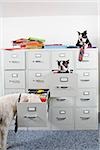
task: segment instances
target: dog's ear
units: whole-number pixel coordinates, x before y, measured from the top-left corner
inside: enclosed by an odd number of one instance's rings
[[[26,94],[22,94],[21,96],[21,100],[19,101],[24,102],[29,102],[28,95],[29,94],[24,93]]]
[[[80,34],[79,30],[78,32],[77,30],[78,34],[79,36]]]
[[[83,33],[86,35],[87,34],[87,30],[86,29]]]

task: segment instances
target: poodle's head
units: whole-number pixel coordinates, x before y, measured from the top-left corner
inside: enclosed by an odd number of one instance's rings
[[[33,94],[22,93],[20,99],[21,104],[23,102],[32,102],[36,103],[37,102],[41,102],[40,97],[38,95],[31,93]]]

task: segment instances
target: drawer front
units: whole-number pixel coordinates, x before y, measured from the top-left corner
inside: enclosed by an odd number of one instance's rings
[[[84,107],[88,107],[93,106],[93,107],[98,105],[98,99],[97,90],[95,89],[79,89],[77,98],[76,99],[76,105],[79,106]]]
[[[18,88],[20,89],[25,88],[25,72],[23,71],[5,71],[5,88],[11,88],[9,89],[15,88],[13,89]]]
[[[98,79],[98,74],[96,70],[77,70],[76,72],[78,75],[78,87],[80,88],[84,88],[84,87],[88,88],[91,87],[89,88],[96,87],[97,87],[98,83],[97,81]]]
[[[79,51],[76,52],[76,68],[84,69],[87,68],[91,68],[92,69],[97,68],[98,64],[98,53],[97,49],[91,50],[86,49],[83,57],[83,61],[78,61],[79,55]]]
[[[42,69],[40,70],[45,69],[50,69],[50,53],[45,51],[44,52],[38,51],[40,52],[36,51],[38,52],[34,51],[32,52],[27,52],[26,54],[27,60],[26,65],[27,63],[27,69],[36,69],[34,70]]]
[[[51,98],[50,100],[52,107],[65,107],[66,106],[67,107],[74,106],[74,98],[72,97],[59,97],[55,98]]]
[[[59,69],[58,66],[58,61],[65,61],[69,60],[68,69],[70,73],[70,70],[73,70],[74,72],[74,63],[75,65],[74,58],[75,58],[74,53],[73,51],[65,51],[61,50],[60,52],[60,50],[58,51],[52,52],[52,70],[58,70]]]
[[[98,112],[97,108],[77,108],[76,111],[75,124],[75,128],[78,130],[84,130],[91,129],[89,130],[94,129],[98,129]]]
[[[59,129],[63,130],[66,129],[64,130],[70,129],[74,129],[74,113],[72,109],[73,108],[67,108],[63,107],[65,108],[52,108],[51,119],[51,125],[52,127],[50,128],[55,129]]]
[[[18,103],[17,107],[18,117],[18,126],[21,127],[43,127],[47,126],[48,115],[47,112],[47,103]]]
[[[36,89],[34,88],[38,89],[39,87],[39,89],[41,88],[44,89],[42,88],[47,89],[48,88],[46,82],[46,78],[45,78],[49,73],[49,71],[34,71],[30,70],[28,71],[27,72],[27,89]]]
[[[17,93],[25,93],[25,89],[4,89],[4,95]]]
[[[48,84],[50,85],[48,85],[50,89],[51,97],[60,97],[75,96],[77,93],[77,74],[61,73],[50,73],[50,75],[48,75]]]
[[[15,51],[11,52],[8,51],[4,52],[4,69],[25,69],[25,52],[23,51],[19,51],[21,52],[17,51],[18,52]]]

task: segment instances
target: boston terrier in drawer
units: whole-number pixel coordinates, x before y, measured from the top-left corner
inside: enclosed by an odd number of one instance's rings
[[[58,60],[57,63],[58,63],[58,67],[59,73],[69,73],[69,69],[68,64],[69,66],[69,60],[60,60],[62,61]]]
[[[39,96],[35,94],[31,94],[23,93],[22,94],[18,93],[16,94],[11,94],[0,97],[0,149],[2,150],[6,150],[7,148],[7,137],[10,124],[14,117],[17,116],[17,103],[20,102],[32,102],[36,103],[36,102],[40,103],[41,101],[40,97]],[[17,131],[17,125],[16,124],[15,128],[16,126],[15,131]],[[16,122],[17,124],[17,121]]]

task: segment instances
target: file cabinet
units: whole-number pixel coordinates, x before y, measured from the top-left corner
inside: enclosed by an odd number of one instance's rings
[[[51,49],[31,50],[3,51],[4,60],[3,61],[4,80],[4,94],[28,92],[28,89],[49,89],[50,91],[49,108],[47,113],[46,108],[47,104],[45,105],[36,104],[37,109],[37,113],[40,119],[36,118],[33,116],[31,116],[31,113],[27,111],[28,104],[24,104],[18,105],[19,110],[19,114],[22,118],[19,120],[20,126],[30,127],[28,126],[37,127],[44,127],[49,126],[47,122],[51,123],[49,129],[54,130],[86,130],[93,129],[93,130],[98,128],[98,48],[90,48],[86,49],[83,57],[83,61],[78,61],[79,49]],[[66,61],[69,60],[68,69],[70,73],[53,73],[52,70],[58,70],[58,66],[57,61]],[[29,104],[29,107],[34,106],[34,104]],[[29,119],[33,117],[33,122]],[[35,119],[36,123],[33,123]],[[25,118],[25,113],[27,115]]]

